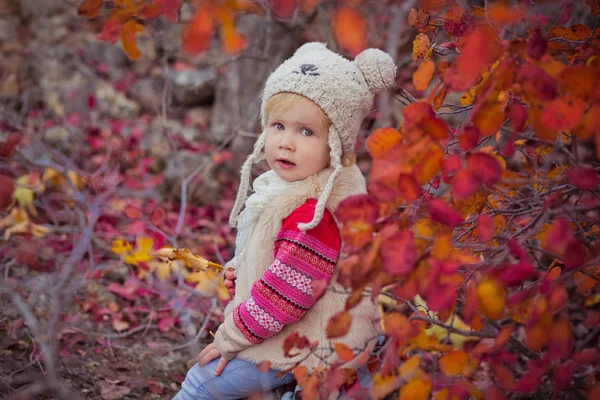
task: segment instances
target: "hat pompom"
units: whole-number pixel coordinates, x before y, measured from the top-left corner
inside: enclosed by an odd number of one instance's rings
[[[371,48],[363,51],[355,57],[354,62],[363,74],[371,90],[375,92],[393,85],[395,78],[397,68],[392,58],[389,54],[375,48]]]

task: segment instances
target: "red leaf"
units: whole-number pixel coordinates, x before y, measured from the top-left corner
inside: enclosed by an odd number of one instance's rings
[[[402,230],[397,232],[381,244],[380,253],[384,271],[390,275],[395,275],[406,274],[412,271],[415,266],[417,259],[417,254],[415,249],[413,233],[409,230]]]
[[[570,229],[569,222],[562,218],[558,218],[560,219],[555,220],[550,229],[547,233],[545,246],[548,250],[561,256],[563,255],[569,243],[572,239],[573,235]]]
[[[453,155],[444,159],[442,163],[442,167],[443,177],[445,182],[449,182],[449,177],[462,168],[462,159],[457,155]]]
[[[525,261],[521,261],[518,263],[505,266],[502,272],[499,277],[500,282],[502,282],[505,287],[509,287],[522,284],[526,280],[537,276],[536,270],[534,269],[532,265]]]
[[[431,311],[437,312],[441,312],[449,309],[454,303],[456,299],[457,295],[457,290],[456,286],[448,285],[440,285],[427,297],[427,301],[428,307]]]
[[[554,393],[558,394],[564,389],[569,386],[572,375],[572,368],[571,364],[566,364],[566,363],[556,367],[553,374],[554,378]]]
[[[485,242],[489,240],[494,236],[495,232],[495,225],[492,217],[488,214],[480,214],[476,220],[476,224],[479,238],[481,242]]]
[[[463,219],[459,213],[452,209],[450,205],[446,203],[443,199],[436,199],[430,201],[426,203],[429,211],[431,220],[441,223],[452,228],[454,228],[461,223]]]
[[[403,108],[402,113],[406,125],[405,129],[410,129],[421,122],[425,118],[435,118],[436,115],[431,105],[422,101],[414,102]]]
[[[7,138],[4,143],[0,144],[0,157],[8,158],[12,156],[16,147],[20,142],[22,137],[19,133],[14,133],[10,135]]]
[[[0,175],[0,210],[5,211],[13,202],[14,183],[13,179],[9,177],[4,175]]]
[[[300,350],[310,347],[310,343],[308,339],[304,336],[302,336],[296,332],[294,332],[287,336],[284,341],[283,345],[284,353],[285,357],[293,357],[300,353],[289,353],[292,349],[296,348]]]
[[[168,332],[175,324],[175,318],[171,316],[167,316],[167,317],[161,319],[157,324],[158,329],[162,332]]]
[[[526,64],[519,69],[517,80],[520,82],[523,88],[527,93],[535,98],[537,98],[541,101],[549,101],[555,98],[557,94],[557,81],[540,67],[530,64]]]
[[[174,23],[178,21],[178,16],[177,12],[181,6],[181,0],[155,0],[156,3],[161,5],[163,14],[166,19],[170,22]]]
[[[459,145],[463,150],[467,151],[473,148],[478,142],[480,138],[480,132],[478,128],[474,126],[467,126],[464,130],[458,137]]]
[[[106,41],[113,44],[116,43],[120,36],[123,25],[122,21],[116,16],[111,16],[104,24],[102,30],[97,36],[98,40]]]
[[[156,394],[162,394],[164,393],[164,389],[163,384],[154,380],[148,380],[147,384],[148,384],[149,391]]]
[[[573,337],[571,324],[566,317],[562,317],[553,323],[550,334],[550,344],[548,350],[548,355],[551,360],[557,360],[568,357],[570,355],[573,344]]]
[[[579,267],[579,266],[583,265],[586,260],[586,252],[585,247],[582,243],[577,240],[573,238],[569,242],[565,250],[564,263],[565,268],[568,270]]]
[[[372,240],[372,235],[374,230],[373,225],[378,216],[379,208],[377,201],[368,194],[351,196],[343,200],[339,205],[336,211],[336,217],[341,225],[341,233],[345,247],[352,248],[359,248]]]
[[[412,175],[404,174],[400,174],[398,181],[398,191],[401,196],[409,202],[413,201],[420,197],[421,193],[421,187]]]
[[[185,52],[191,55],[199,54],[206,49],[214,34],[214,24],[212,16],[209,9],[204,7],[196,11],[196,12],[184,30],[183,35],[183,42],[182,47]]]
[[[165,212],[163,208],[161,207],[157,207],[154,211],[150,219],[153,224],[157,226],[161,224],[164,218]]]
[[[139,14],[140,18],[145,19],[154,19],[158,17],[162,14],[162,9],[160,5],[156,3],[146,4],[140,11]]]
[[[500,179],[502,172],[502,167],[498,159],[488,154],[482,153],[474,153],[467,159],[467,170],[481,183],[488,186],[492,185]]]
[[[134,219],[139,219],[142,215],[141,211],[136,207],[132,205],[127,205],[124,210],[125,215],[129,218]]]
[[[535,60],[539,60],[546,53],[547,45],[548,44],[546,40],[538,30],[537,32],[530,37],[527,43],[527,52],[528,56]]]
[[[479,185],[476,179],[468,169],[464,169],[457,172],[452,179],[452,193],[455,198],[460,199],[464,199],[470,196],[476,192]]]
[[[584,190],[594,190],[598,185],[598,176],[596,172],[593,168],[587,167],[575,167],[567,170],[567,177],[570,183],[571,183],[579,189]]]
[[[542,119],[548,128],[555,131],[559,131],[570,130],[579,124],[583,117],[586,107],[586,103],[582,100],[573,96],[567,95],[563,97],[559,97],[546,104],[542,113]]]
[[[475,18],[458,6],[454,6],[450,8],[446,14],[444,21],[444,27],[448,34],[452,36],[456,36],[460,37],[465,36],[471,32],[475,28],[476,24]]]
[[[272,0],[272,8],[274,15],[280,18],[286,19],[291,18],[295,11],[298,6],[299,0]]]
[[[533,392],[539,388],[542,378],[545,374],[545,370],[537,369],[533,369],[526,372],[519,380],[514,386],[513,391],[517,393],[528,393]]]
[[[510,118],[510,122],[511,126],[515,132],[521,132],[523,129],[527,120],[527,110],[524,105],[519,102],[515,101],[510,106],[508,110],[508,117]]]

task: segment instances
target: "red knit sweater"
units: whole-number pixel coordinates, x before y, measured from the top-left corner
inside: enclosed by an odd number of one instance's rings
[[[234,324],[250,342],[255,344],[279,332],[285,325],[297,322],[318,299],[313,296],[313,281],[324,280],[327,284],[331,280],[339,255],[341,244],[340,232],[330,212],[326,210],[321,221],[315,228],[304,233],[296,225],[312,221],[317,199],[310,199],[283,220],[281,229],[276,237],[273,262],[262,277],[253,284],[249,299],[239,304],[233,311]]]

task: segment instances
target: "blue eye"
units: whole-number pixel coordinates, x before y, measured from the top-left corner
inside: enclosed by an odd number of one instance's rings
[[[276,129],[277,130],[283,130],[285,129],[283,125],[279,123],[275,123],[274,126]]]
[[[313,135],[313,132],[310,130],[305,128],[301,130],[301,132],[303,135],[308,137]]]

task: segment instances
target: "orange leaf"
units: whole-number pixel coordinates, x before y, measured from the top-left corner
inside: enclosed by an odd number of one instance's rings
[[[246,45],[246,41],[244,37],[238,33],[233,22],[229,22],[221,24],[222,44],[224,49],[227,53],[232,54],[236,54],[243,50]]]
[[[302,387],[306,381],[308,379],[309,375],[307,368],[304,366],[298,366],[293,369],[293,371],[294,377],[298,384]]]
[[[486,102],[473,119],[473,124],[478,128],[481,135],[485,137],[493,134],[501,128],[505,120],[505,113],[501,104],[494,102]]]
[[[566,96],[557,98],[546,105],[542,114],[542,118],[545,124],[551,129],[558,131],[564,131],[572,129],[578,124],[579,124],[584,114],[586,103],[579,98],[566,95]]]
[[[439,361],[440,370],[446,375],[451,376],[459,375],[468,364],[469,360],[468,356],[465,352],[456,350],[449,353],[441,357]]]
[[[389,150],[397,144],[401,142],[402,136],[398,131],[392,128],[379,128],[370,134],[366,142],[367,149],[372,158],[383,157],[387,152]]]
[[[402,364],[398,368],[398,373],[401,378],[405,380],[412,380],[419,371],[420,359],[418,356],[412,356]]]
[[[561,267],[555,267],[551,269],[546,276],[546,280],[547,279],[550,281],[556,280],[559,276],[560,277],[562,271]]]
[[[336,13],[333,20],[334,30],[334,35],[340,47],[349,53],[354,56],[366,48],[367,24],[362,15],[355,9],[348,7],[341,7]]]
[[[570,94],[583,100],[589,102],[595,98],[597,99],[598,91],[598,86],[600,79],[596,68],[583,65],[577,65],[564,68],[561,73],[559,79],[560,87]]]
[[[449,129],[445,121],[441,119],[437,118],[424,118],[419,124],[424,133],[429,136],[434,140],[443,140],[447,139],[448,135]]]
[[[429,395],[431,390],[431,383],[418,378],[411,380],[401,387],[399,396],[397,400],[425,400],[429,399]]]
[[[136,38],[136,34],[144,31],[144,27],[131,19],[126,22],[121,31],[121,41],[125,52],[129,57],[131,59],[137,59],[141,57],[141,53],[137,47]]]
[[[423,157],[419,163],[415,167],[415,177],[419,185],[423,185],[427,183],[435,176],[439,173],[442,167],[442,163],[444,155],[442,151],[438,145],[434,145]]]
[[[458,6],[452,6],[447,12],[444,18],[444,27],[450,36],[455,36],[462,37],[466,36],[475,28],[476,22],[475,18],[467,12]]]
[[[352,350],[346,345],[342,343],[334,343],[334,348],[338,358],[342,361],[346,362],[350,361],[354,358],[354,354]]]
[[[419,7],[426,12],[430,14],[436,14],[443,10],[446,4],[447,0],[419,0]]]
[[[413,61],[420,61],[424,59],[430,47],[430,40],[427,35],[423,33],[419,33],[413,42],[413,55],[412,57]]]
[[[142,215],[141,211],[136,207],[130,204],[125,207],[124,212],[127,217],[133,219],[137,219],[141,217]]]
[[[413,74],[412,79],[413,84],[416,90],[421,91],[426,90],[433,76],[435,69],[435,65],[429,58],[420,64]]]
[[[383,324],[385,332],[392,337],[396,338],[400,340],[405,340],[411,338],[415,336],[419,333],[418,328],[409,321],[407,317],[402,314],[398,312],[392,312],[384,316]]]
[[[488,18],[497,23],[501,25],[509,24],[523,19],[527,10],[523,7],[519,6],[510,8],[502,3],[494,2],[487,5],[487,14]]]
[[[372,235],[374,231],[373,225],[378,216],[379,208],[375,199],[368,195],[351,196],[343,200],[339,205],[336,211],[336,217],[341,225],[341,234],[344,241],[345,248],[359,248],[372,240]]]
[[[398,180],[398,192],[407,202],[411,202],[417,199],[421,194],[421,187],[412,175],[406,174],[400,174]]]
[[[476,290],[479,309],[483,315],[491,319],[499,319],[504,315],[505,299],[504,291],[496,281],[486,278],[479,283]]]
[[[194,55],[200,53],[206,49],[214,33],[214,24],[212,16],[209,9],[205,7],[197,11],[183,31],[183,50],[190,55]]]
[[[77,13],[85,18],[90,19],[96,18],[103,4],[103,0],[85,0],[85,2],[80,6]]]
[[[429,24],[430,15],[421,9],[418,10],[412,7],[409,11],[407,20],[410,26],[416,29],[424,28]]]
[[[573,132],[574,134],[583,140],[587,140],[596,136],[600,136],[600,104],[596,104],[592,105],[585,115],[582,124],[574,129]]]
[[[310,13],[314,11],[319,4],[320,4],[321,0],[302,0],[302,10],[307,13]]]
[[[510,338],[514,327],[512,324],[502,327],[495,339],[495,345],[498,350],[503,348]]]
[[[332,316],[329,320],[326,329],[327,334],[327,338],[334,338],[343,336],[347,334],[349,330],[352,321],[352,317],[348,311],[341,311]]]

